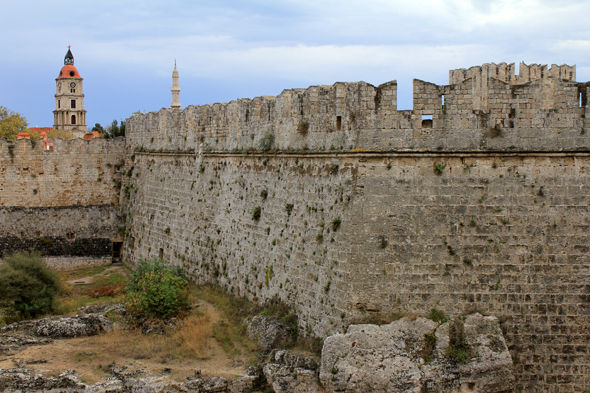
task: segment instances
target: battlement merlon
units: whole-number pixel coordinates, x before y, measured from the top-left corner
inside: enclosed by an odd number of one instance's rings
[[[467,69],[457,69],[449,71],[449,85],[459,84],[467,79],[472,78],[479,80],[485,80],[487,85],[490,78],[496,79],[512,85],[523,84],[540,79],[553,78],[571,81],[576,81],[576,65],[571,66],[564,64],[560,66],[552,64],[550,69],[547,65],[534,64],[528,65],[521,61],[519,67],[519,74],[515,76],[515,63],[507,64],[503,62],[498,64],[492,63],[486,63],[480,66],[474,66]]]

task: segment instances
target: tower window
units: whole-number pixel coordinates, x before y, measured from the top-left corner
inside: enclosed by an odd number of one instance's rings
[[[76,108],[76,100],[71,100],[71,108]]]
[[[58,100],[58,110],[60,107],[60,100]]]
[[[75,93],[75,89],[70,89],[71,94],[72,93]]]
[[[77,116],[73,115],[71,117],[71,124],[74,125],[76,124],[76,117]]]
[[[336,121],[336,130],[339,131],[341,130],[341,126],[342,118],[341,116],[337,116]]]
[[[71,77],[74,77],[75,74],[74,71],[70,71],[69,74]]]

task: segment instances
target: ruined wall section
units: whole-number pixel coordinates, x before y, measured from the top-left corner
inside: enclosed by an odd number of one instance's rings
[[[66,266],[65,257],[79,257],[104,259],[111,256],[112,239],[118,235],[120,221],[116,209],[109,205],[91,206],[35,207],[0,207],[0,220],[3,224],[0,228],[0,258],[16,251],[34,249],[41,252],[44,256],[52,259],[61,258],[60,267]]]
[[[119,237],[119,219],[117,210],[122,174],[124,170],[125,141],[122,137],[110,140],[98,138],[86,141],[80,139],[64,140],[55,139],[53,151],[43,150],[43,141],[20,140],[14,141],[0,140],[0,240],[0,257],[22,250],[34,249],[40,251],[51,266],[63,268],[105,263],[111,261],[112,241]]]
[[[0,206],[16,206],[37,207],[116,204],[118,200],[121,173],[118,172],[123,160],[125,142],[124,138],[108,139],[97,138],[87,141],[79,139],[65,140],[55,139],[53,151],[43,150],[43,141],[33,141],[25,139],[14,141],[0,140]]]
[[[291,306],[299,315],[302,332],[323,336],[347,320],[348,285],[344,272],[350,259],[352,235],[349,231],[355,168],[338,157],[284,156],[209,155],[198,161],[193,155],[155,154],[136,153],[133,174],[130,178],[130,193],[123,205],[127,217],[125,230],[127,234],[123,257],[133,264],[140,259],[164,258],[183,268],[198,283],[216,283],[233,293],[263,303],[277,296]],[[257,206],[261,208],[259,220],[252,217]]]

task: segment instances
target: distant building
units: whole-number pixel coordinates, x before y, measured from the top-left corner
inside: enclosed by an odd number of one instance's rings
[[[171,107],[174,108],[179,108],[181,107],[181,103],[179,101],[179,95],[181,88],[180,90],[179,83],[179,74],[177,70],[176,64],[176,60],[174,70],[172,76],[173,81],[173,85],[171,88],[172,96],[172,100]]]
[[[87,133],[86,118],[86,111],[84,107],[83,79],[74,65],[74,58],[69,46],[64,61],[64,65],[61,70],[59,75],[56,79],[56,92],[55,96],[56,102],[56,108],[54,111],[54,126],[53,128],[70,132],[75,136],[81,138]]]

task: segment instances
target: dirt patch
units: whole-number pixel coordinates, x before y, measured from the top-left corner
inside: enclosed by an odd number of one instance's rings
[[[145,336],[138,332],[126,331],[120,327],[116,328],[112,332],[92,337],[65,339],[55,339],[51,344],[31,346],[16,354],[0,356],[0,368],[7,369],[25,365],[46,376],[58,376],[63,370],[74,369],[83,383],[90,384],[105,380],[112,375],[107,370],[106,366],[114,362],[120,366],[127,366],[129,372],[143,370],[142,376],[158,376],[171,381],[183,381],[188,377],[195,377],[195,370],[200,370],[203,376],[222,376],[230,379],[243,375],[246,367],[255,363],[257,355],[245,348],[238,348],[239,355],[227,353],[213,336],[212,325],[223,320],[212,304],[203,301],[198,304],[199,316],[198,334],[203,334],[200,347],[191,352],[184,348],[170,348],[175,339],[173,332],[166,336]]]
[[[122,317],[115,318],[112,332],[90,337],[55,339],[49,343],[24,347],[16,353],[0,353],[0,370],[25,366],[47,377],[57,376],[65,370],[74,370],[82,382],[88,384],[104,381],[112,377],[108,365],[127,366],[126,372],[140,371],[138,377],[159,377],[166,381],[185,381],[187,377],[194,377],[197,369],[203,378],[221,376],[230,379],[244,375],[246,367],[257,364],[258,353],[236,341],[229,349],[215,337],[216,326],[224,326],[228,322],[223,316],[222,312],[211,303],[205,300],[194,298],[190,313],[186,318],[177,321],[175,328],[167,328],[167,335],[144,335],[137,329],[129,329]],[[103,298],[102,289],[122,289],[131,271],[121,266],[109,266],[59,272],[60,279],[67,285],[68,297],[61,299],[62,308],[71,310],[85,304],[95,304],[96,297],[100,297],[99,302],[111,302],[113,298]],[[119,295],[115,293],[106,296]]]

